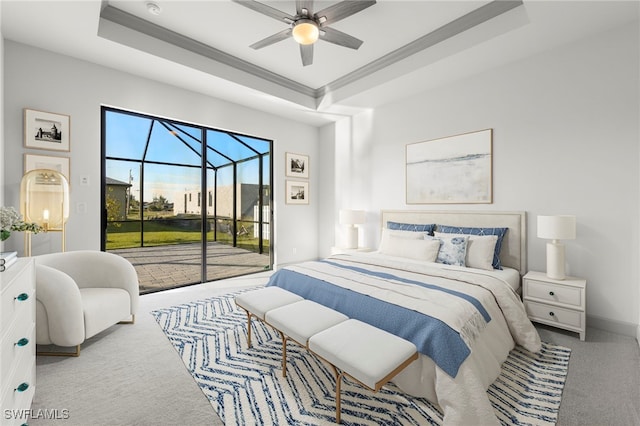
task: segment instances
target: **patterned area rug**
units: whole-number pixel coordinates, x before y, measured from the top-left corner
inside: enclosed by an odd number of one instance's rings
[[[289,344],[287,348],[287,377],[283,379],[281,371],[281,342],[278,334],[260,321],[253,321],[252,347],[248,350],[246,340],[246,314],[234,304],[235,293],[154,311],[152,314],[178,352],[197,383],[225,424],[230,425],[260,424],[265,425],[335,425],[335,381],[332,370],[297,344]],[[512,350],[498,378],[490,387],[487,393],[501,423],[507,425],[555,424],[568,368],[570,349],[545,343],[540,354],[533,354],[519,347]],[[342,389],[342,423],[346,425],[441,425],[443,419],[439,407],[422,398],[415,398],[403,393],[391,382],[377,393],[371,392],[345,378]]]

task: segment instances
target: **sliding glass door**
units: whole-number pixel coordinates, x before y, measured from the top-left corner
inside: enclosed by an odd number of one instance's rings
[[[102,114],[103,172],[103,249],[128,258],[137,269],[142,293],[208,281],[265,270],[272,268],[271,241],[271,141],[264,139],[103,107]]]

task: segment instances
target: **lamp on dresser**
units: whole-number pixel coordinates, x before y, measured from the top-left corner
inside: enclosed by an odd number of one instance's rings
[[[364,210],[348,210],[340,210],[339,215],[339,223],[343,225],[347,225],[347,232],[345,240],[345,248],[350,249],[358,249],[358,230],[357,225],[365,223],[366,216]]]
[[[552,240],[546,244],[547,258],[547,277],[554,279],[561,280],[565,279],[565,245],[559,240],[570,240],[576,238],[576,217],[572,215],[557,215],[553,216],[537,216],[537,237],[545,239]]]

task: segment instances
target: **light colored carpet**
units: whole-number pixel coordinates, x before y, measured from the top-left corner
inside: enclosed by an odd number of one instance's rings
[[[299,345],[288,344],[287,377],[281,377],[281,340],[273,329],[258,321],[254,322],[254,345],[247,349],[246,336],[246,315],[235,306],[233,293],[154,311],[153,314],[205,395],[226,424],[305,425],[329,425],[335,422],[335,379],[330,368]],[[501,374],[487,392],[500,423],[518,425],[527,424],[548,425],[555,424],[569,362],[570,350],[560,346],[545,344],[540,354],[533,354],[521,348],[514,349],[503,366]],[[422,398],[411,397],[390,384],[375,394],[346,379],[342,393],[342,422],[348,425],[407,425],[442,424],[442,415],[438,408]]]
[[[36,412],[69,409],[69,418],[56,420],[39,418],[28,421],[31,426],[98,426],[124,425],[157,426],[188,425],[219,425],[223,424],[149,311],[156,310],[267,283],[269,272],[149,294],[141,297],[139,314],[134,325],[117,325],[90,339],[84,344],[80,358],[37,357],[37,385],[32,409]],[[572,348],[571,359],[558,419],[558,426],[640,425],[640,348],[635,338],[616,334],[588,327],[586,342],[580,341],[575,333],[539,325],[538,329],[544,341]]]

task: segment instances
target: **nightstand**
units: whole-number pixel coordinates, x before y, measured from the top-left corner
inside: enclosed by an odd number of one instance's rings
[[[586,280],[575,277],[567,277],[563,280],[558,280],[547,277],[545,273],[530,271],[523,278],[523,299],[527,314],[531,320],[537,322],[572,331],[580,334],[580,340],[584,341],[586,334]]]

